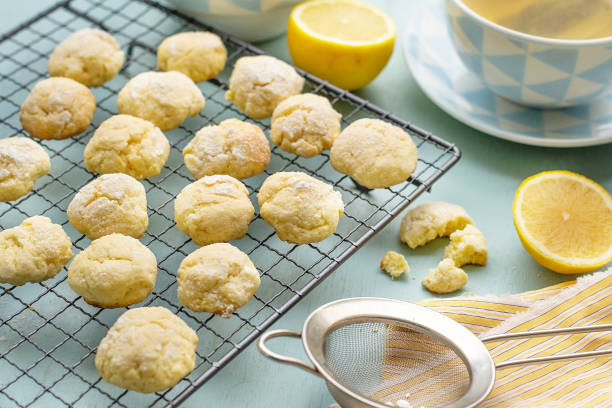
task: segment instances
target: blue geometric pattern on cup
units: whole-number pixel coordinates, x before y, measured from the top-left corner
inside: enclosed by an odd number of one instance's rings
[[[612,90],[608,90],[603,96],[589,104],[567,108],[551,109],[539,109],[517,104],[492,92],[478,77],[464,66],[450,37],[442,0],[427,0],[423,7],[417,8],[407,26],[404,49],[413,76],[427,95],[437,104],[457,119],[488,133],[511,140],[523,143],[548,146],[581,146],[612,142]],[[507,67],[507,55],[501,54],[485,58],[473,56],[472,62],[477,69],[491,69],[488,65],[500,70],[512,81],[520,82],[515,78],[523,77],[522,68],[517,66]],[[560,56],[555,50],[530,51],[516,43],[510,42],[499,50],[505,53],[512,51],[542,61],[551,61]],[[566,87],[564,78],[556,78],[549,82],[529,85],[534,91],[558,97]],[[575,73],[580,61],[580,53],[576,51],[575,58],[570,58],[557,66],[558,71]],[[497,93],[519,98],[522,92],[521,88],[513,85],[495,85]],[[466,34],[478,43],[478,29]],[[580,78],[582,74],[574,75]]]
[[[551,45],[534,42],[527,39],[523,40],[514,39],[481,25],[468,16],[449,0],[445,5],[449,15],[449,29],[459,55],[466,66],[475,73],[494,91],[514,101],[540,107],[558,107],[582,104],[602,95],[612,87],[612,46],[595,45],[572,49],[561,45]]]

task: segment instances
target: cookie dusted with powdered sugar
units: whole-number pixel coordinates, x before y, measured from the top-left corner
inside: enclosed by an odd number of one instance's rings
[[[184,32],[173,35],[164,39],[157,49],[157,66],[162,71],[178,71],[188,76],[195,82],[204,81],[213,78],[224,69],[227,57],[227,51],[221,39],[218,35],[208,32],[199,31],[197,32]]]
[[[57,224],[53,224],[49,218],[41,216],[35,216],[26,219],[18,226],[0,231],[0,283],[6,283],[19,286],[29,282],[40,282],[52,278],[58,274],[66,263],[72,258],[72,242],[61,226]]]
[[[85,131],[91,122],[96,108],[96,102],[94,96],[88,88],[80,83],[69,78],[53,77],[41,81],[36,84],[21,106],[20,115],[20,121],[25,130],[33,137],[43,139],[63,139],[77,135]]]
[[[67,77],[79,82],[88,87],[98,87],[113,78],[120,70],[123,64],[125,55],[114,38],[105,31],[97,29],[82,29],[71,34],[54,49],[49,59],[48,68],[50,75],[54,77]]]
[[[304,79],[288,64],[276,58],[269,56],[249,56],[239,58],[236,62],[229,81],[229,88],[225,96],[227,100],[232,102],[247,115],[254,119],[262,119],[270,116],[281,101],[289,97],[300,93],[304,84]]]
[[[31,191],[37,179],[47,174],[50,169],[50,158],[43,148],[33,140],[23,137],[13,137],[0,140],[0,201],[13,201],[23,196]]]
[[[89,304],[103,308],[111,308],[124,307],[141,302],[150,295],[155,285],[157,273],[157,263],[155,255],[145,246],[134,238],[120,234],[110,234],[96,239],[86,248],[75,256],[68,270],[68,282],[71,288]]]
[[[184,306],[197,312],[206,312],[218,314],[228,319],[233,312],[247,303],[258,289],[260,282],[259,273],[248,256],[237,248],[227,243],[217,243],[202,247],[189,255],[182,261],[178,271],[178,298]]]
[[[201,246],[221,242],[225,242],[242,238],[247,232],[250,221],[254,214],[254,208],[248,197],[248,190],[239,180],[227,175],[214,175],[203,177],[185,187],[179,194],[174,203],[174,211],[175,219],[178,229],[190,236],[195,243]]]
[[[262,218],[274,228],[279,238],[285,241],[298,244],[306,244],[321,241],[329,236],[336,230],[340,218],[345,210],[341,194],[333,190],[332,186],[303,173],[297,172],[278,172],[267,178],[264,182],[257,196]]]
[[[392,186],[406,181],[417,167],[417,148],[409,134],[400,128],[378,119],[360,119],[345,128],[335,140],[330,152],[330,164],[338,171],[347,175],[360,184],[368,188],[383,188]]]
[[[159,175],[168,157],[170,148],[169,142],[159,128],[149,121],[129,115],[120,114],[112,116],[103,122],[94,133],[84,150],[84,159],[87,169],[92,172],[101,174],[118,173],[127,174],[137,179],[143,179]]]
[[[142,237],[148,226],[147,203],[145,190],[142,184],[132,177],[122,173],[113,173],[100,176],[82,187],[77,193],[69,205],[67,211],[68,219],[75,229],[85,235],[92,240],[113,233],[119,233],[137,238]]]
[[[109,330],[98,346],[95,358],[95,366],[101,377],[109,383],[125,389],[145,393],[159,392],[173,386],[194,369],[198,336],[182,319],[163,307],[142,307],[128,310],[121,315]]]
[[[200,90],[190,78],[179,72],[171,71],[169,72],[143,72],[130,79],[121,90],[117,97],[117,104],[119,113],[132,115],[150,121],[162,130],[170,130],[176,128],[188,117],[194,117],[204,108],[205,99]]]
[[[197,178],[217,174],[224,174],[240,179],[251,177],[263,172],[269,163],[271,154],[268,141],[263,132],[258,126],[235,119],[228,119],[215,126],[207,126],[198,131],[195,136],[183,150],[184,161],[187,168],[193,176]]]
[[[400,239],[413,249],[429,242],[438,237],[443,237],[448,236],[458,230],[462,230],[468,225],[473,224],[473,221],[462,206],[445,202],[428,202],[410,209],[403,216],[400,227]]]
[[[304,157],[309,158],[319,154],[324,150],[329,149],[340,132],[341,128],[341,115],[335,111],[327,98],[313,94],[302,94],[289,97],[280,103],[274,110],[271,122],[270,137],[272,141],[286,151]]]

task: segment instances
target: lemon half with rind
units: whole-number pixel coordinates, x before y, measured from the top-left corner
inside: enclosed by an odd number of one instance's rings
[[[594,270],[612,261],[612,196],[597,183],[581,175],[567,171],[546,171],[525,179],[516,192],[513,207],[513,214],[515,226],[522,244],[535,260],[543,266],[556,272],[566,274],[582,273]]]
[[[312,0],[300,4],[293,9],[289,19],[287,37],[290,53],[295,65],[341,88],[349,90],[359,89],[373,80],[386,65],[393,51],[396,34],[396,28],[392,19],[384,12],[378,8],[369,4],[352,0]]]

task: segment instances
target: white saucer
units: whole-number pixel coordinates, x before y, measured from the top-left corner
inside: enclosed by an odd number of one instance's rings
[[[612,142],[612,91],[591,104],[577,107],[553,110],[543,110],[525,107],[495,95],[474,75],[464,66],[452,45],[441,0],[426,0],[414,8],[403,41],[404,56],[414,78],[424,92],[433,102],[450,115],[462,122],[485,133],[505,139],[524,144],[553,147],[575,147],[602,144]]]

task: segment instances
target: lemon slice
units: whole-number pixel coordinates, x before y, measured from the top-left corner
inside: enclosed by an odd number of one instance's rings
[[[612,197],[597,183],[581,175],[566,171],[549,171],[537,174],[523,181],[516,193],[513,205],[513,214],[515,226],[522,244],[538,263],[556,272],[568,274],[587,272],[599,268],[612,260]]]
[[[396,28],[392,19],[381,10],[369,4],[351,0],[311,0],[294,7],[289,19],[287,37],[290,52],[295,65],[339,87],[350,90],[361,88],[373,80],[385,66],[392,54],[396,35]]]

